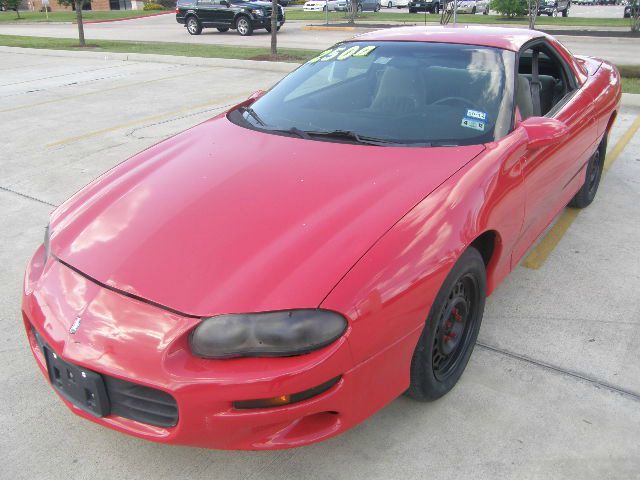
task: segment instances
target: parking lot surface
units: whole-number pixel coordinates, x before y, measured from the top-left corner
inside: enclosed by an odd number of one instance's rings
[[[215,29],[205,29],[201,35],[195,36],[189,35],[183,25],[177,24],[174,15],[169,14],[126,21],[91,24],[85,25],[85,34],[89,40],[123,40],[161,42],[174,42],[196,44],[209,44],[260,47],[270,48],[270,34],[263,30],[257,30],[251,37],[242,37],[232,30],[222,34]],[[640,55],[638,55],[638,38],[631,38],[560,35],[556,37],[573,53],[600,57],[618,64],[640,64]],[[305,29],[309,23],[321,24],[323,22],[295,21],[288,21],[278,34],[278,47],[324,50],[338,42],[373,29],[359,28],[354,30],[322,31]],[[33,24],[29,25],[9,24],[0,24],[0,34],[71,38],[77,38],[77,27],[72,24]],[[423,16],[416,15],[416,21],[419,25]],[[437,16],[431,15],[435,21]]]
[[[267,88],[283,76],[282,70],[253,70],[250,63],[241,68],[111,60],[0,52],[0,125],[4,136],[0,168],[0,286],[0,405],[0,450],[4,456],[0,477],[10,479],[186,478],[193,479],[315,479],[515,478],[640,479],[640,258],[636,240],[640,235],[640,134],[633,136],[609,170],[593,205],[581,212],[546,261],[536,269],[519,266],[489,299],[478,343],[460,383],[450,394],[434,403],[420,404],[402,396],[347,434],[306,448],[276,452],[221,452],[153,444],[111,431],[79,418],[68,411],[40,373],[28,349],[20,315],[21,280],[26,261],[41,242],[49,213],[84,184],[139,150],[202,121],[257,90]],[[624,107],[608,142],[610,153],[640,115],[640,110]]]

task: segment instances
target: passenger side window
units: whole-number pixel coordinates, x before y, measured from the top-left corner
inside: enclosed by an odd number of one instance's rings
[[[538,44],[520,53],[518,68],[516,102],[522,119],[532,116],[545,116],[553,112],[554,107],[573,91],[574,82],[570,81],[570,74],[555,53],[546,44]]]

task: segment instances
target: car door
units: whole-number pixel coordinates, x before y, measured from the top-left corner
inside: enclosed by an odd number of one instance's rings
[[[578,85],[575,75],[552,45],[544,40],[525,47],[520,53],[519,76],[527,76],[527,58],[531,58],[531,69],[533,70],[533,52],[537,51],[539,67],[539,82],[548,81],[545,77],[561,76],[560,81],[566,84],[566,92],[553,92],[557,98],[552,98],[549,111],[540,111],[537,115],[534,108],[534,116],[543,116],[557,119],[566,125],[567,129],[560,141],[537,149],[529,149],[524,157],[523,173],[525,185],[525,214],[521,237],[515,248],[513,258],[517,261],[557,215],[569,202],[583,182],[587,163],[596,148],[597,130],[593,109],[593,99],[586,90]],[[544,96],[541,89],[540,98],[542,104]],[[535,86],[530,92],[534,96]],[[556,82],[552,88],[559,88]]]
[[[217,24],[221,26],[230,27],[233,23],[234,18],[235,14],[235,10],[232,5],[228,0],[212,0],[216,6],[216,20]]]
[[[197,0],[196,10],[198,18],[203,25],[209,25],[213,23],[214,13],[214,9],[213,0]]]

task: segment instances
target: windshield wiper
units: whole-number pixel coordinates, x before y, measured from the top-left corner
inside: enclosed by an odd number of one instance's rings
[[[255,111],[253,108],[249,107],[241,107],[239,110],[246,113],[252,117],[256,122],[262,126],[266,126],[266,124]]]
[[[432,145],[427,142],[408,143],[385,139],[361,135],[355,132],[347,130],[335,130],[333,131],[306,131],[305,133],[309,136],[318,136],[341,139],[354,140],[358,143],[381,146],[420,146],[427,147]]]

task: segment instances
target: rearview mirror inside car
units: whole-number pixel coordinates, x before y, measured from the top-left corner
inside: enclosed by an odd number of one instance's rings
[[[567,134],[568,128],[565,123],[553,118],[541,117],[529,117],[520,124],[526,131],[528,138],[528,144],[529,148],[539,148],[557,143]]]

